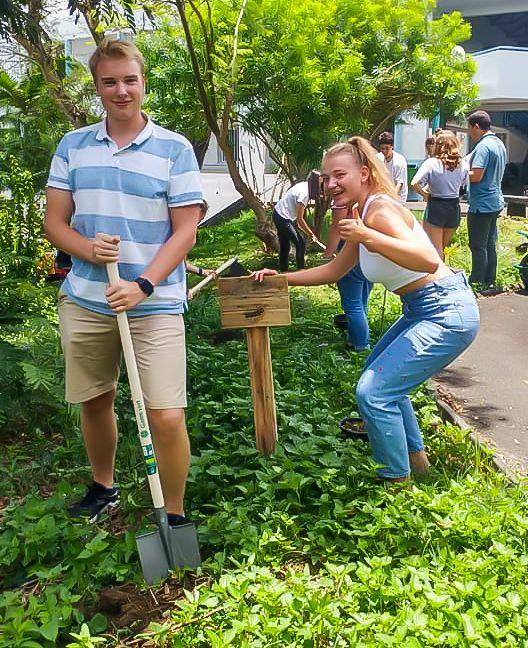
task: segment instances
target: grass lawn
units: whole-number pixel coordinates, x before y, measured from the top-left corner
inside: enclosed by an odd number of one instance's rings
[[[291,290],[293,325],[271,330],[280,440],[276,454],[267,461],[255,453],[247,356],[243,335],[221,339],[215,289],[205,292],[192,301],[187,316],[189,399],[187,414],[193,457],[187,493],[187,513],[197,521],[204,562],[198,574],[178,574],[164,587],[147,589],[142,582],[135,547],[135,532],[148,524],[149,499],[126,385],[119,387],[117,406],[121,436],[116,475],[122,491],[122,512],[98,525],[73,524],[65,514],[65,501],[81,492],[88,475],[75,410],[65,410],[60,395],[61,374],[55,323],[31,322],[22,333],[11,332],[11,414],[4,417],[0,466],[0,580],[0,647],[96,646],[259,647],[396,646],[511,647],[528,645],[528,509],[525,487],[509,485],[491,469],[489,457],[474,447],[462,430],[442,422],[425,388],[413,395],[433,465],[429,479],[397,489],[378,485],[368,446],[343,439],[336,423],[355,410],[354,387],[362,368],[362,356],[348,352],[341,332],[334,330],[331,317],[339,310],[337,290],[324,287]],[[235,253],[249,269],[277,263],[275,258],[264,258],[252,233],[253,221],[250,214],[201,233],[191,260],[212,268]],[[390,298],[382,314],[383,291],[377,288],[370,301],[370,319],[375,339],[399,314],[398,300]],[[501,276],[506,286],[515,283],[509,268],[517,238],[513,221],[501,221]],[[466,265],[462,228],[448,260],[458,268]],[[41,403],[38,417],[30,416],[32,401]],[[112,608],[107,601],[112,597],[122,600]],[[43,384],[38,375],[56,377]]]

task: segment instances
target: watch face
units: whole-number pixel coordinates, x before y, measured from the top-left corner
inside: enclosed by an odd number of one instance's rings
[[[135,280],[136,282],[139,286],[142,291],[148,296],[150,296],[153,292],[154,288],[152,284],[146,279],[141,277]]]

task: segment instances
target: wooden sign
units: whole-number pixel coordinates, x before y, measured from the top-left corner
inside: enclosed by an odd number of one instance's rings
[[[251,277],[221,278],[218,283],[220,297],[221,317],[222,328],[238,328],[282,326],[291,324],[290,307],[287,278],[281,274],[276,276],[266,277],[262,283],[256,281]]]
[[[277,426],[270,344],[269,327],[287,325],[291,324],[291,319],[287,280],[285,276],[279,275],[265,278],[262,283],[256,281],[251,277],[230,278],[220,279],[218,283],[219,288],[222,328],[245,328],[246,332],[253,403],[256,441],[258,451],[267,456],[274,451],[277,439]]]

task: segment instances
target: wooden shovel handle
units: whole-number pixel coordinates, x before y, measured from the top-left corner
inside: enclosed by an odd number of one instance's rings
[[[157,464],[141,387],[139,375],[128,319],[126,312],[122,312],[116,315],[130,387],[139,437],[143,452],[149,487],[155,508],[160,509],[164,507],[164,501]],[[107,263],[106,268],[110,285],[117,285],[120,281],[118,263]]]
[[[211,282],[219,277],[219,275],[227,269],[236,262],[239,257],[235,256],[230,259],[222,264],[211,274],[207,276],[201,281],[193,288],[188,291],[188,299],[191,299],[197,294],[206,286]]]

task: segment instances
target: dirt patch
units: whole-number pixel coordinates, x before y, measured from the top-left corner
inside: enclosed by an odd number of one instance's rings
[[[42,499],[47,499],[55,494],[55,490],[54,485],[50,486],[51,485],[41,485],[40,484],[38,493],[40,497],[44,498]]]
[[[452,410],[458,414],[461,414],[464,408],[461,404],[457,402],[452,394],[439,383],[435,383],[436,390],[439,398],[440,398],[450,406]]]
[[[84,609],[83,613],[88,618],[99,612],[105,615],[108,619],[110,627],[115,631],[127,628],[134,636],[145,630],[152,621],[162,622],[166,620],[178,600],[184,597],[183,589],[191,590],[209,581],[207,577],[196,578],[189,575],[184,581],[174,578],[170,578],[163,584],[157,587],[142,589],[132,584],[126,584],[101,590],[98,601],[94,606]],[[121,640],[118,646],[149,646],[148,640],[131,638]]]
[[[132,513],[128,513],[126,517],[121,508],[118,508],[113,510],[103,517],[97,524],[103,529],[113,536],[122,536],[129,530],[132,528],[139,528],[141,521],[145,516],[145,510],[137,510]]]
[[[230,341],[236,340],[240,341],[244,339],[244,332],[239,329],[223,329],[217,331],[211,335],[210,340],[212,344],[217,345]]]

